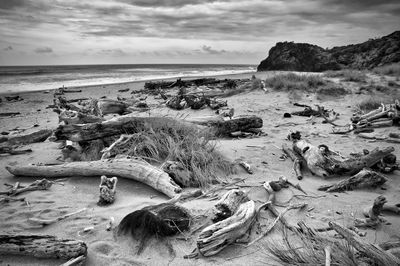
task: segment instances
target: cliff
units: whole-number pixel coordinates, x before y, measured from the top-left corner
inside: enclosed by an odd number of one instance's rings
[[[327,70],[336,70],[345,68],[362,69],[367,69],[392,63],[400,62],[400,30],[378,39],[371,39],[363,43],[337,47],[330,49],[325,49],[316,45],[304,43],[284,42],[280,42],[270,49],[268,57],[260,63],[257,69],[258,71],[271,70],[303,71],[314,72],[319,72]]]

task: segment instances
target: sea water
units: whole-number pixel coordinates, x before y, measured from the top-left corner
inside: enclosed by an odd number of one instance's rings
[[[255,65],[206,65],[184,64],[122,64],[120,65],[64,65],[42,66],[0,66],[0,93],[29,91],[46,90],[62,87],[63,86],[68,87],[85,86],[103,84],[108,84],[171,78],[197,77],[247,73],[253,72],[257,69]]]

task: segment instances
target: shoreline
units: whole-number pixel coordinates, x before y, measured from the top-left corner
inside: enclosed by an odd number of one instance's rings
[[[180,76],[164,78],[156,78],[141,80],[121,82],[105,83],[100,83],[88,85],[65,86],[66,88],[77,89],[82,89],[95,87],[102,86],[125,85],[132,84],[144,83],[154,81],[165,81],[174,80],[180,78],[184,80],[192,79],[207,78],[218,78],[222,77],[229,78],[237,76],[253,74],[265,72],[266,71],[258,72],[255,69],[254,71],[242,72],[243,73],[225,74],[206,75],[190,76],[183,76],[185,77]],[[25,94],[37,92],[37,93],[41,93],[45,91],[51,92],[63,86],[62,85],[58,88],[46,89],[34,90],[30,91],[30,90],[11,92],[0,92],[0,96],[4,96],[20,94]]]

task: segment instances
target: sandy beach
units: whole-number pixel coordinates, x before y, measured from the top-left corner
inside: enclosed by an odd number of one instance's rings
[[[228,177],[228,183],[244,178],[241,189],[248,192],[248,196],[258,204],[266,201],[268,195],[262,185],[266,181],[275,180],[282,176],[286,177],[293,183],[299,183],[308,194],[318,198],[305,198],[300,201],[307,203],[309,211],[293,210],[284,215],[291,225],[304,220],[309,226],[317,228],[327,226],[327,221],[335,221],[343,225],[350,225],[355,218],[363,218],[362,210],[371,205],[377,196],[384,195],[391,204],[400,203],[400,179],[398,170],[387,175],[388,181],[381,187],[373,189],[359,189],[342,193],[327,193],[316,190],[319,186],[338,182],[343,177],[325,179],[305,172],[303,180],[297,180],[292,170],[293,162],[289,159],[282,159],[282,143],[288,143],[287,136],[290,131],[300,131],[303,137],[316,145],[323,144],[346,156],[366,149],[370,151],[377,147],[382,148],[393,146],[395,155],[400,158],[399,145],[382,141],[373,141],[361,138],[353,134],[340,135],[332,134],[332,124],[322,123],[323,119],[298,116],[284,119],[282,114],[302,110],[292,104],[296,102],[312,106],[319,104],[340,114],[337,124],[348,124],[357,103],[372,97],[385,98],[387,94],[380,92],[358,91],[362,84],[343,81],[337,78],[329,78],[349,90],[350,94],[334,96],[303,92],[291,93],[267,88],[267,92],[260,89],[234,95],[226,98],[229,107],[235,107],[235,116],[254,115],[261,117],[263,121],[262,131],[267,135],[247,138],[224,138],[216,140],[218,150],[231,161],[244,160],[251,165],[254,175],[239,167],[236,174]],[[169,241],[175,252],[170,252],[163,241],[153,239],[140,256],[135,254],[137,243],[130,238],[116,238],[112,231],[105,230],[112,216],[115,221],[114,226],[128,213],[146,206],[165,202],[168,198],[150,187],[132,180],[120,178],[118,182],[116,200],[112,205],[101,207],[96,204],[99,196],[99,176],[93,177],[72,177],[54,185],[48,190],[31,192],[21,195],[27,202],[0,203],[0,234],[38,234],[83,240],[88,245],[87,265],[281,265],[270,257],[265,246],[272,243],[282,235],[281,223],[263,240],[248,248],[238,244],[231,245],[215,256],[195,259],[183,259],[184,255],[190,254],[195,247],[196,234],[186,240],[181,237],[170,237]],[[15,102],[8,102],[3,98],[12,94],[1,94],[0,112],[21,112],[13,117],[0,117],[0,132],[15,132],[15,128],[35,127],[25,130],[24,134],[43,129],[55,129],[58,125],[58,115],[46,106],[53,104],[53,91],[47,91],[17,93],[24,100]],[[60,143],[47,141],[23,146],[32,149],[31,153],[19,155],[1,155],[0,160],[0,184],[20,182],[24,184],[33,182],[36,178],[14,177],[4,167],[8,165],[24,165],[34,163],[61,163],[56,159],[61,156]],[[82,92],[66,94],[67,99],[106,97],[110,99],[121,97],[129,98],[132,91],[143,89],[144,82],[126,83],[81,87]],[[141,96],[146,96],[150,110],[133,114],[139,116],[198,117],[215,115],[214,111],[207,108],[198,110],[186,109],[178,111],[168,108],[160,98],[142,91]],[[366,235],[363,240],[376,244],[400,238],[400,218],[393,214],[384,214],[387,222],[375,229],[365,229]],[[59,265],[65,261],[50,259],[37,259],[26,256],[1,256],[0,265]],[[32,217],[53,218],[82,209],[87,208],[84,212],[42,228],[37,228],[26,220]],[[183,206],[195,214],[206,214],[216,199],[202,198],[184,202]],[[279,72],[257,72],[237,75],[218,76],[217,79],[249,79],[254,75],[263,81]],[[367,83],[385,84],[389,81],[399,82],[393,77],[368,73]],[[260,231],[273,221],[273,216],[266,211],[260,213]],[[284,202],[299,191],[288,189],[277,194],[277,201]],[[377,128],[376,133],[399,132],[399,127]],[[83,232],[86,227],[94,227],[89,232]],[[222,195],[227,189],[221,189],[217,194]],[[128,87],[128,92],[117,92]]]

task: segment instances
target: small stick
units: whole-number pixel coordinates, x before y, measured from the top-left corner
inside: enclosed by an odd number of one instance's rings
[[[80,256],[79,256],[75,258],[71,259],[63,264],[59,265],[62,266],[69,266],[80,265],[80,263],[84,261],[87,258],[83,255],[82,255]]]
[[[84,208],[82,209],[72,213],[66,214],[57,218],[53,219],[45,219],[33,218],[29,218],[28,221],[39,224],[43,226],[51,224],[61,220],[65,219],[69,217],[80,213],[88,209]]]
[[[326,246],[325,249],[324,248],[326,258],[325,259],[325,266],[330,266],[331,264],[331,248],[330,246]]]

